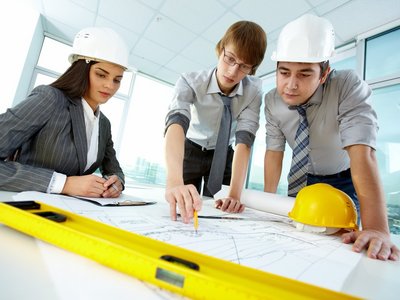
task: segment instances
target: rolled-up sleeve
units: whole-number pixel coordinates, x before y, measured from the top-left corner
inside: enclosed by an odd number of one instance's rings
[[[251,147],[253,144],[256,136],[251,133],[246,131],[238,131],[237,133],[236,131],[235,137],[236,145],[240,143],[243,144],[248,145],[246,146]]]
[[[173,98],[169,106],[169,110],[166,117],[166,123],[170,118],[170,116],[178,113],[186,117],[190,122],[191,116],[191,110],[190,106],[193,104],[195,96],[193,91],[184,77],[180,75],[180,77],[175,85]]]
[[[168,116],[168,118],[166,121],[165,129],[164,134],[165,135],[167,131],[169,126],[173,124],[179,124],[183,129],[186,136],[190,123],[189,119],[185,116],[179,113],[175,113]]]
[[[266,121],[265,129],[266,131],[266,150],[279,151],[284,151],[285,149],[286,140],[284,135],[280,128],[279,129],[278,121],[274,118],[273,114],[273,110],[275,105],[275,96],[276,90],[273,90],[265,95],[264,101],[265,107],[264,109]]]
[[[255,136],[257,131],[259,127],[260,109],[261,103],[261,90],[258,90],[257,93],[247,106],[241,111],[237,119],[237,125],[236,132],[245,131],[250,133]]]
[[[376,113],[372,107],[370,102],[371,90],[367,83],[363,81],[353,72],[349,72],[346,77],[341,78],[342,89],[339,96],[339,110],[338,119],[342,145],[343,148],[351,145],[360,144],[367,145],[373,148],[376,148],[377,129],[378,131],[377,117]]]

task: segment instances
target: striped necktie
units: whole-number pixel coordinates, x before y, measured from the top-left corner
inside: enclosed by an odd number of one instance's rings
[[[207,187],[211,195],[215,195],[221,188],[223,180],[226,163],[227,156],[230,137],[231,125],[232,121],[231,110],[231,97],[220,95],[224,105],[223,112],[221,119],[217,140],[210,171]]]
[[[306,186],[307,182],[308,164],[309,160],[308,153],[309,138],[308,123],[306,113],[306,107],[302,106],[297,106],[296,108],[299,114],[300,118],[299,126],[296,133],[294,146],[293,151],[291,168],[288,177],[288,195],[294,197],[295,197],[300,189]]]

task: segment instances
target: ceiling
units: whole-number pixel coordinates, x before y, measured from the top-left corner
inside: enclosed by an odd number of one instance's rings
[[[92,26],[105,26],[113,28],[125,38],[130,49],[129,61],[133,69],[169,83],[174,84],[180,73],[210,68],[216,65],[217,59],[214,49],[216,44],[230,25],[239,20],[251,20],[262,26],[267,33],[268,44],[266,56],[256,75],[260,76],[270,73],[276,68],[270,58],[280,31],[285,24],[305,13],[309,13],[325,17],[331,21],[336,31],[336,46],[341,46],[353,41],[358,35],[375,29],[389,23],[400,21],[400,0],[24,0],[41,13],[44,31],[53,37],[72,43],[75,34],[82,28]]]

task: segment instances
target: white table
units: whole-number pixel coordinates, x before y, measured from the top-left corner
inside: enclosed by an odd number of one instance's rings
[[[39,249],[40,245],[36,239],[4,226],[0,224],[0,299],[65,299],[56,292],[52,277],[42,257],[43,249]],[[137,287],[134,283],[136,279],[120,273],[58,248],[46,244],[48,253],[56,253],[60,260],[65,260],[69,262],[69,267],[65,269],[61,268],[60,272],[64,272],[66,288],[73,288],[78,285],[87,284],[87,289],[80,299],[87,299],[87,295],[93,293],[93,299],[100,294],[109,294],[118,295],[117,299],[132,299],[137,293]],[[363,254],[362,258],[346,282],[342,291],[349,294],[370,299],[397,299],[400,294],[400,262],[385,262],[369,259]],[[15,193],[7,192],[0,192],[0,201],[10,201]],[[392,240],[400,247],[400,236],[394,235]],[[147,298],[160,299],[150,292]],[[162,296],[175,298],[175,295],[166,295]],[[81,269],[83,264],[86,269]]]

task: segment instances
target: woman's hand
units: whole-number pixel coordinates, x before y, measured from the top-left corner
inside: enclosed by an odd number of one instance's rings
[[[67,177],[67,178],[62,191],[62,194],[65,194],[74,196],[97,197],[102,197],[103,194],[107,189],[104,184],[106,181],[105,179],[96,175],[90,174],[92,175],[76,176],[71,176]]]

